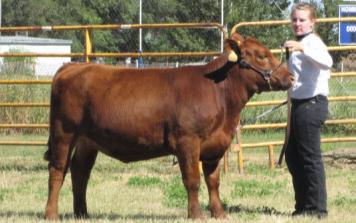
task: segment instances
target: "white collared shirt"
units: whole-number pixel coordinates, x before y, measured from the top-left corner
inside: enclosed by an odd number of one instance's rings
[[[293,52],[290,57],[289,62],[289,71],[293,74],[295,78],[295,82],[293,86],[289,89],[289,93],[291,98],[300,99],[310,98],[320,94],[321,95],[328,96],[329,92],[328,81],[330,77],[330,69],[332,66],[333,62],[332,58],[329,53],[326,46],[319,36],[313,33],[312,33],[304,37],[301,41],[300,41],[304,48],[304,52],[297,51]]]

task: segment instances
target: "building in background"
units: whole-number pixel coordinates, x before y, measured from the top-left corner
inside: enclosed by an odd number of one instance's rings
[[[0,53],[18,52],[19,53],[49,53],[54,54],[61,53],[65,54],[67,53],[71,53],[71,49],[72,41],[70,40],[43,38],[23,36],[0,36]],[[33,74],[37,76],[53,76],[56,72],[63,64],[71,61],[71,57],[33,57]],[[2,70],[4,63],[4,57],[0,57],[0,70]]]

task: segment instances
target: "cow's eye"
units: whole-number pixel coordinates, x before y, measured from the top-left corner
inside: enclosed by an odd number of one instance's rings
[[[256,57],[258,58],[257,59],[260,61],[264,61],[268,58],[265,56],[260,55]]]

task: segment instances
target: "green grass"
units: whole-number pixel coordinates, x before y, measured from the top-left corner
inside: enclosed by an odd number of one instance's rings
[[[167,182],[165,183],[167,184],[162,185],[163,193],[165,198],[164,200],[164,204],[168,207],[172,207],[185,208],[187,205],[187,195],[180,176],[177,176]]]
[[[255,196],[263,197],[275,194],[279,191],[280,188],[287,184],[286,181],[282,182],[272,182],[269,180],[264,179],[260,180],[259,180],[251,179],[253,180],[248,180],[236,181],[234,184],[234,189],[232,193],[232,196],[236,198],[238,197]]]
[[[129,178],[128,183],[129,186],[134,186],[141,187],[157,185],[161,184],[161,180],[157,177],[149,177],[145,176],[145,177],[134,176],[134,177]]]
[[[145,161],[125,164],[103,155],[99,154],[89,182],[87,196],[88,208],[92,218],[78,222],[193,222],[186,219],[187,197],[181,178],[178,165],[172,165],[173,157],[171,156]],[[247,149],[245,153],[245,168],[244,174],[239,174],[236,165],[236,154],[230,153],[229,159],[230,167],[228,173],[222,173],[220,191],[223,202],[229,219],[223,222],[293,222],[299,223],[315,221],[310,218],[301,218],[291,219],[290,214],[293,210],[293,191],[290,176],[286,167],[270,170],[268,166],[266,149]],[[0,222],[41,222],[47,198],[47,187],[48,179],[47,164],[42,157],[46,147],[0,146]],[[329,217],[322,222],[354,222],[356,209],[356,165],[326,163],[327,186],[329,210]],[[63,222],[77,222],[73,216],[71,184],[70,173],[68,173],[61,191],[59,203],[61,218]],[[203,211],[209,222],[221,222],[209,218],[207,190],[202,176],[199,197]],[[257,139],[252,136],[246,136],[252,141]]]
[[[333,200],[333,204],[337,206],[344,207],[346,208],[351,205],[352,206],[356,205],[356,199],[355,197],[351,198],[348,196],[341,195],[339,196],[335,199]]]

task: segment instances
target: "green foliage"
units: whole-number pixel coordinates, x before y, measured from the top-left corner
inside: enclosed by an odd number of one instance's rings
[[[0,85],[0,101],[8,103],[18,103],[22,102],[26,103],[37,102],[48,102],[50,94],[50,85]],[[1,122],[9,124],[18,123],[48,123],[49,118],[49,111],[48,107],[1,107],[0,112]],[[47,130],[41,129],[2,129],[1,132],[6,132],[7,134],[22,133],[47,133]],[[7,74],[2,74],[1,79],[32,79],[35,77],[33,75]]]
[[[287,9],[289,5],[289,1],[287,0],[267,1],[269,0],[243,0],[237,1],[231,0],[226,3],[227,10],[226,21],[227,25],[230,29],[236,24],[247,21],[275,20],[283,20],[288,18],[288,13]],[[252,26],[242,27],[236,31],[244,35],[257,37],[260,41],[266,44],[272,48],[278,48],[286,39],[291,38],[291,31],[285,27],[281,26],[275,26],[270,26],[261,27],[257,26]]]
[[[156,177],[147,177],[149,176],[141,177],[136,176],[129,178],[129,179],[127,183],[130,186],[140,187],[141,186],[152,186],[159,185],[161,182],[160,178]]]
[[[29,0],[25,1],[19,0],[2,0],[3,11],[2,18],[2,26],[27,26],[103,24],[139,24],[139,9],[138,0]],[[221,2],[214,0],[198,0],[194,1],[188,0],[150,0],[142,2],[143,23],[176,23],[199,22],[213,22],[220,23]],[[219,32],[209,32],[205,30],[168,30],[161,32],[154,29],[143,29],[143,43],[144,51],[162,51],[166,49],[184,51],[219,50]],[[224,22],[229,30],[236,24],[245,21],[276,20],[289,18],[289,7],[292,1],[286,0],[224,0]],[[94,44],[96,52],[138,52],[138,29],[134,30],[120,30],[94,31]],[[287,39],[292,37],[291,29],[281,26],[267,26],[265,27],[243,27],[238,30],[241,34],[254,36],[272,48],[276,48]],[[36,36],[71,39],[73,43],[72,50],[76,52],[83,52],[83,32],[67,31],[65,32],[34,32],[30,34]],[[338,17],[338,9],[337,5],[342,3],[342,0],[312,0],[318,10],[318,17]],[[327,23],[317,27],[317,31],[328,45],[333,45],[337,44],[336,24]],[[344,54],[339,52],[336,56],[338,57]]]
[[[179,207],[181,208],[186,207],[187,203],[187,193],[183,185],[181,177],[177,176],[167,183],[163,185],[163,192],[165,196],[165,199],[164,204],[169,207]]]
[[[4,57],[2,66],[1,67],[0,75],[8,75],[12,76],[17,75],[33,75],[34,73],[35,60],[31,57]],[[8,53],[14,54],[19,53],[24,53],[22,49],[11,48],[13,49],[9,49]]]
[[[26,1],[14,0],[3,0],[3,26],[64,25],[97,24],[139,24],[139,6],[137,0],[42,0],[30,0]],[[167,23],[210,22],[221,23],[221,8],[220,1],[212,0],[199,0],[195,1],[187,0],[151,0],[142,2],[142,15],[143,23]],[[154,29],[143,29],[143,45],[144,51],[172,51],[206,51],[219,50],[220,33],[218,31],[189,29],[172,29],[158,32]],[[279,19],[284,18],[285,11],[290,3],[286,0],[265,1],[255,0],[225,0],[224,20],[228,28],[239,22],[246,21],[256,21],[264,19]],[[109,31],[94,31],[94,51],[99,52],[138,52],[138,30],[111,30]],[[83,52],[83,32],[65,31],[67,32],[48,32],[44,33],[36,32],[30,34],[36,36],[70,39],[74,42],[72,48],[74,52]],[[281,43],[275,35],[285,36],[285,32],[278,28],[268,28],[264,30],[247,30],[242,34],[257,36],[264,42],[272,44],[268,46],[275,46]]]

